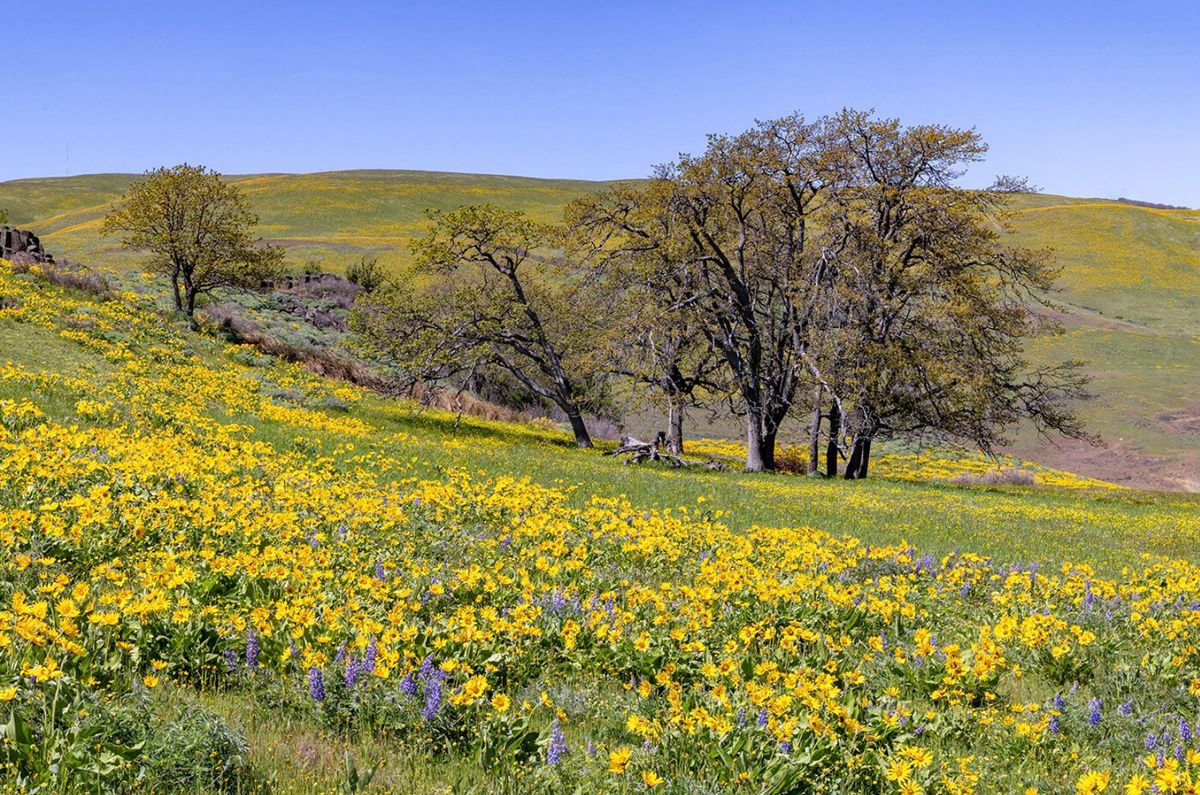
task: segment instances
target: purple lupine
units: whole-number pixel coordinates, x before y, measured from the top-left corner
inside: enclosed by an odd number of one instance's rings
[[[1057,735],[1060,731],[1059,718],[1056,716],[1052,716],[1047,727],[1050,734]]]
[[[1191,726],[1187,720],[1183,718],[1180,718],[1179,723],[1179,739],[1181,743],[1186,744],[1190,742],[1192,738],[1192,730]]]
[[[347,655],[344,676],[344,682],[347,688],[352,690],[356,685],[360,669],[360,664],[353,654]]]
[[[589,740],[586,748],[586,752],[589,757],[594,757],[596,752],[595,746],[593,741]]]
[[[765,709],[761,709],[757,717],[756,723],[758,727],[765,728],[769,723],[767,711]]]
[[[1089,703],[1090,712],[1089,719],[1089,725],[1094,726],[1100,724],[1102,717],[1101,711],[1102,703],[1102,698],[1094,698]]]
[[[377,580],[382,581],[386,581],[386,572],[382,563],[380,560],[377,560],[375,566],[375,576]]]
[[[250,673],[254,673],[258,666],[259,650],[259,643],[257,635],[252,628],[248,632],[247,643],[245,655],[247,669]]]
[[[419,670],[418,675],[422,682],[427,684],[433,679],[435,667],[432,653],[429,653],[423,661]]]
[[[1152,732],[1146,734],[1144,745],[1146,751],[1154,751],[1158,743],[1158,738],[1156,734]]]
[[[314,701],[319,702],[325,700],[325,690],[322,671],[316,665],[309,668],[308,677],[308,681],[311,695]]]
[[[736,719],[738,727],[744,727],[746,723],[746,711],[744,706],[738,708],[738,710]]]
[[[1133,702],[1131,698],[1118,707],[1118,713],[1126,717],[1131,716],[1133,712]]]
[[[416,697],[418,693],[418,688],[412,673],[408,672],[399,684],[399,688],[400,692],[410,699]]]
[[[1052,701],[1052,706],[1057,710],[1062,710],[1065,704],[1065,700],[1060,692],[1055,694]]]
[[[1177,761],[1183,762],[1184,757],[1184,746],[1180,744],[1177,744],[1174,749],[1174,755]]]
[[[564,734],[559,719],[556,717],[552,726],[550,736],[549,743],[547,747],[547,764],[553,766],[559,764],[562,758],[567,752],[567,748]]]
[[[228,671],[232,673],[238,669],[238,655],[234,650],[230,649],[225,651],[224,656],[226,666]]]
[[[442,693],[442,684],[441,679],[436,677],[431,679],[426,683],[425,692],[425,703],[422,712],[422,716],[424,720],[429,721],[435,717],[441,705]]]
[[[783,754],[791,756],[792,751],[792,743],[789,741],[784,741],[780,743],[780,749]]]
[[[368,673],[373,673],[375,669],[378,651],[378,645],[376,640],[373,636],[368,645],[363,662],[362,669]]]
[[[336,664],[341,664],[345,660],[347,647],[345,643],[342,643],[339,647],[335,655],[334,662]]]

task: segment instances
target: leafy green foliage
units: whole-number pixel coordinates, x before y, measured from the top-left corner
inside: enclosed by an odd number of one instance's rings
[[[103,233],[120,236],[123,247],[149,252],[146,269],[169,277],[176,308],[194,317],[196,296],[229,287],[254,288],[281,273],[283,254],[279,247],[258,245],[251,232],[259,220],[238,188],[223,181],[219,173],[205,168],[184,164],[147,172],[144,179],[132,185],[115,209],[104,219]]]

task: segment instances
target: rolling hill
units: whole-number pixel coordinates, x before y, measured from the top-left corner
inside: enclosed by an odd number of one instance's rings
[[[1063,336],[1038,339],[1030,350],[1036,361],[1083,358],[1094,377],[1095,399],[1083,409],[1091,428],[1105,439],[1099,448],[1076,443],[1052,445],[1022,433],[1012,447],[1015,454],[1045,464],[1128,485],[1200,491],[1200,400],[1193,388],[1200,380],[1200,211],[1161,209],[1124,202],[1037,194],[1016,198],[1013,243],[1054,249],[1061,267]],[[346,171],[309,174],[265,174],[232,177],[250,196],[263,221],[263,235],[289,246],[294,262],[336,271],[367,252],[395,271],[405,268],[408,243],[421,233],[424,210],[489,201],[551,221],[563,204],[606,183],[412,171]],[[135,174],[106,174],[72,177],[18,180],[0,183],[0,208],[7,208],[12,223],[37,231],[49,251],[99,267],[134,268],[138,260],[98,235],[100,220]]]

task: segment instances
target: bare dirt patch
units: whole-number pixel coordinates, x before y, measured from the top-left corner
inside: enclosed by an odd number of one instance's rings
[[[1064,440],[1056,443],[1045,443],[1037,446],[1014,448],[1013,454],[1039,464],[1133,488],[1170,491],[1200,492],[1200,454],[1190,453],[1167,456],[1156,456],[1127,442],[1116,440],[1103,440],[1099,446],[1093,446],[1081,441]]]

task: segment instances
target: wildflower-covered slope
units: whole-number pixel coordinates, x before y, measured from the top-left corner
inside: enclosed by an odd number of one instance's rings
[[[1030,351],[1038,364],[1077,358],[1087,360],[1097,398],[1080,408],[1091,430],[1105,437],[1103,449],[1073,444],[1047,446],[1031,432],[1021,435],[1011,452],[1046,465],[1136,487],[1200,491],[1200,410],[1192,386],[1200,377],[1200,346],[1196,308],[1200,300],[1200,211],[1163,209],[1113,201],[1034,194],[1014,197],[1013,243],[1053,250],[1062,270],[1060,300],[1068,334],[1037,340]],[[378,256],[386,269],[400,273],[409,263],[408,243],[422,234],[425,208],[450,209],[462,204],[488,202],[528,212],[537,220],[554,221],[567,201],[605,186],[596,182],[408,171],[348,171],[313,174],[242,175],[234,177],[263,219],[263,235],[288,246],[291,263],[339,271],[363,255]],[[100,236],[100,221],[136,175],[110,174],[0,182],[0,208],[7,208],[14,222],[38,232],[54,254],[131,270],[141,265],[139,256]]]
[[[1153,784],[1166,793],[1191,787],[1200,674],[1195,641],[1200,615],[1200,570],[1187,561],[1139,557],[1138,550],[1186,550],[1197,529],[1195,503],[1124,493],[993,491],[902,483],[819,483],[800,478],[646,472],[558,446],[558,434],[541,428],[454,422],[391,405],[263,357],[179,330],[133,293],[102,301],[63,292],[0,263],[0,597],[0,720],[5,720],[0,776],[7,785],[61,789],[311,790],[362,781],[353,766],[302,767],[282,778],[269,762],[304,750],[247,748],[242,720],[277,728],[276,739],[298,721],[353,749],[364,734],[373,737],[375,784],[387,788],[529,792],[930,792],[1095,791]],[[190,698],[213,714],[203,726],[167,711]],[[993,536],[992,561],[962,541]],[[1044,546],[1059,533],[1075,560]]]

